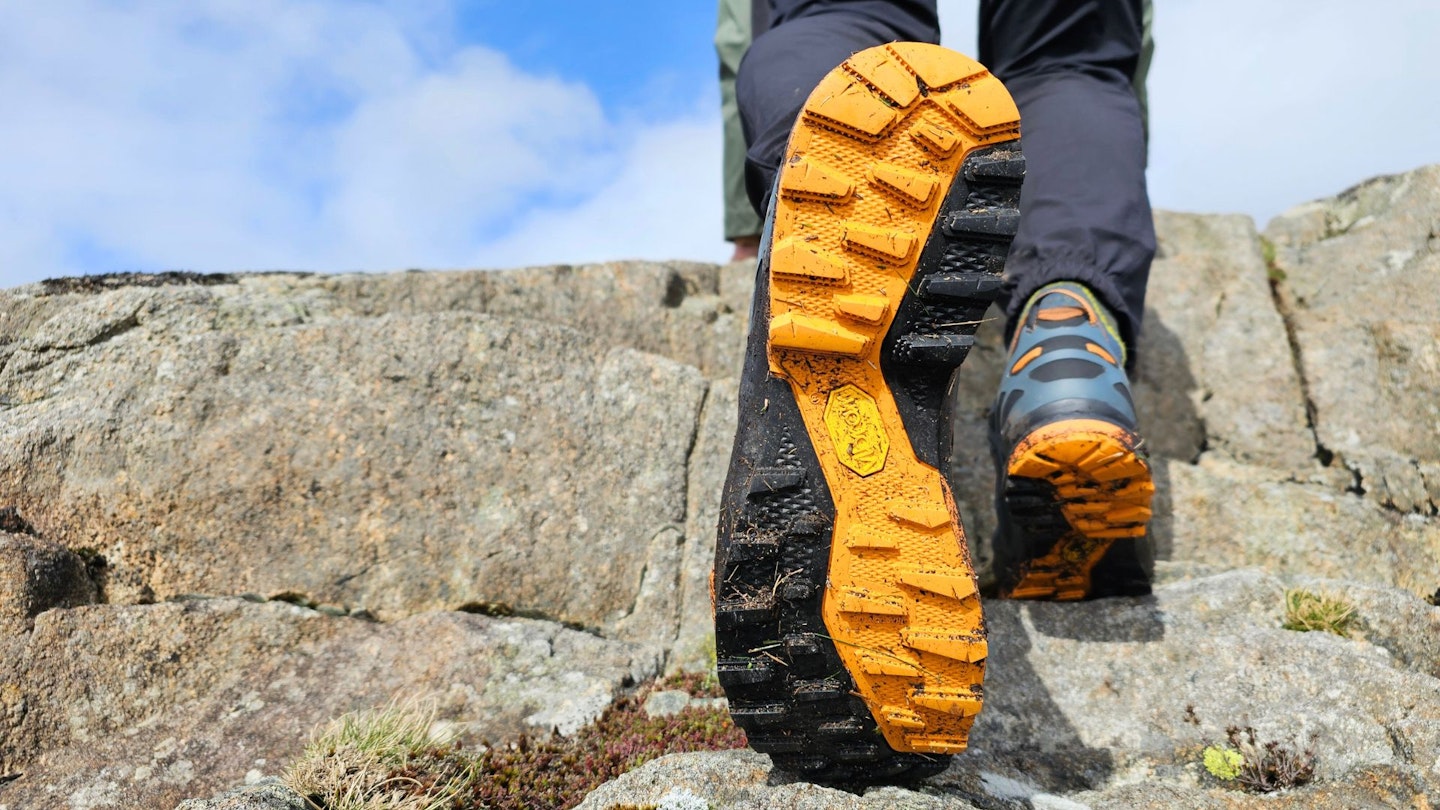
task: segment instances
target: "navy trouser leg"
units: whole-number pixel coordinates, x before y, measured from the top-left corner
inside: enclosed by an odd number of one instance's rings
[[[1021,112],[1022,144],[1027,160],[1027,175],[1022,191],[1020,228],[1011,248],[1000,303],[1007,313],[1007,336],[1030,294],[1048,283],[1066,280],[1086,283],[1117,317],[1124,342],[1132,348],[1140,328],[1149,269],[1155,250],[1155,237],[1145,178],[1146,148],[1141,108],[1132,85],[1142,49],[1143,0],[981,0],[979,60],[1004,82]]]
[[[979,59],[1006,83],[1019,108],[1028,170],[1022,195],[1020,231],[1013,243],[1001,300],[1011,325],[1031,293],[1048,283],[1064,280],[1084,282],[1115,313],[1127,346],[1132,346],[1141,324],[1145,288],[1156,243],[1145,181],[1145,143],[1141,111],[1132,84],[1142,48],[1142,0],[981,0]],[[736,90],[747,144],[746,189],[757,211],[762,214],[792,126],[809,93],[829,71],[856,51],[893,41],[939,42],[938,17],[934,0],[770,0],[771,28],[756,38],[740,67]]]
[[[770,28],[754,40],[741,63],[736,86],[742,125],[748,146],[745,171],[747,193],[757,212],[764,216],[767,199],[796,118],[809,94],[830,71],[857,51],[893,41],[939,42],[939,26],[935,0],[770,0]]]

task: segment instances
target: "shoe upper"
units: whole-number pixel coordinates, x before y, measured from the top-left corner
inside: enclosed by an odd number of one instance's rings
[[[1002,455],[1025,435],[1046,424],[1070,418],[1100,419],[1134,431],[1137,419],[1125,365],[1127,352],[1111,315],[1088,288],[1078,283],[1063,282],[1045,286],[1032,296],[1017,325],[1006,368],[991,416],[991,435]]]

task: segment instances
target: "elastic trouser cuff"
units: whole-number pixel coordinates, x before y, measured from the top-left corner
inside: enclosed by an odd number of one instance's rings
[[[1082,282],[1113,313],[1133,363],[1136,336],[1141,328],[1146,287],[1156,245],[1153,218],[1146,188],[1144,138],[1138,104],[1126,77],[1118,72],[1098,71],[1094,73],[1069,72],[1019,77],[1009,84],[1022,116],[1022,146],[1027,158],[1027,175],[1022,189],[1020,227],[1009,253],[1000,301],[1007,315],[1007,338],[1030,295],[1047,284],[1062,281]]]

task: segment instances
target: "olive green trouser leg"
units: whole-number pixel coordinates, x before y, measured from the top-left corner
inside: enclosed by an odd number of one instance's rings
[[[744,168],[746,145],[741,127],[735,89],[735,78],[742,58],[753,37],[751,0],[719,0],[718,19],[714,42],[720,63],[720,82],[724,133],[723,148],[724,235],[727,240],[758,235],[761,230],[761,221],[750,202],[745,189]]]

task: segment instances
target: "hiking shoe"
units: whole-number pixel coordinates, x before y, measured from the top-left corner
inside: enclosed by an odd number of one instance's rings
[[[765,226],[740,395],[739,427],[722,499],[715,569],[717,669],[733,717],[755,750],[770,754],[776,766],[821,781],[909,780],[940,772],[965,743],[982,699],[981,683],[987,651],[978,593],[956,508],[938,465],[949,451],[940,411],[948,386],[1000,284],[1003,261],[1016,228],[1024,162],[1018,147],[1018,112],[1003,86],[976,62],[938,46],[902,43],[861,51],[829,74],[809,97],[791,135]]]
[[[1136,427],[1136,415],[1125,370],[1126,350],[1111,315],[1085,285],[1063,281],[1036,291],[1021,314],[991,419],[991,451],[996,463],[998,530],[993,542],[994,574],[999,593],[1013,598],[1071,600],[1093,596],[1149,593],[1151,555],[1145,537],[1153,491],[1151,472]]]

